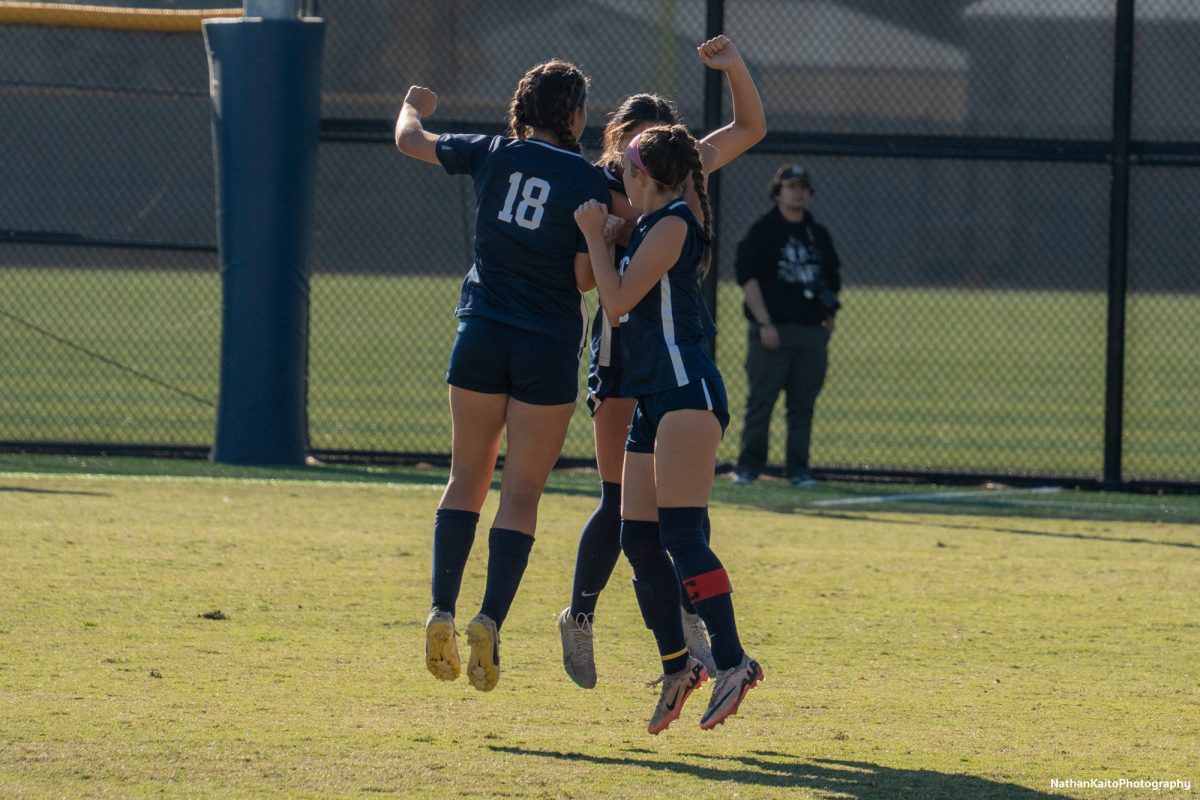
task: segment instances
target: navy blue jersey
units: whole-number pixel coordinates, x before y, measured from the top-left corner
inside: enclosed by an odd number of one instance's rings
[[[600,166],[596,166],[601,172],[604,177],[611,192],[618,192],[623,195],[625,190],[622,177],[615,172],[609,165]]]
[[[593,321],[591,336],[591,362],[593,366],[620,368],[619,326],[616,330],[610,325],[602,307],[597,312]],[[597,166],[606,181],[610,192],[616,192],[624,195],[625,190],[622,180],[607,166]],[[615,261],[619,265],[627,248],[619,244],[615,244]]]
[[[609,205],[610,198],[605,177],[578,154],[539,140],[520,140],[497,136],[446,134],[439,137],[435,152],[449,174],[471,174],[477,192],[473,265],[463,282],[456,317],[479,316],[582,345],[586,329],[586,309],[575,281],[574,258],[588,249],[573,217],[575,209],[590,198]]]
[[[654,224],[669,216],[679,217],[687,223],[687,232],[677,261],[660,280],[621,321],[622,393],[628,396],[642,396],[684,386],[693,381],[720,374],[709,349],[709,339],[715,336],[715,326],[701,294],[699,266],[703,248],[703,232],[685,201],[681,199],[639,219],[621,263],[621,273],[625,271],[645,237]]]

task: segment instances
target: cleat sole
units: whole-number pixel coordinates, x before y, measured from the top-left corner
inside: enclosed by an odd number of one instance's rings
[[[472,621],[467,628],[467,639],[471,649],[468,665],[468,678],[472,686],[478,690],[485,692],[493,690],[499,682],[499,668],[494,659],[495,641],[491,632],[485,625]]]
[[[457,679],[460,673],[461,665],[452,623],[434,622],[426,626],[426,665],[429,672],[438,680],[449,681]]]

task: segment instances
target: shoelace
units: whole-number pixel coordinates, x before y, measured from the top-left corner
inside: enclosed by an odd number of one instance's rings
[[[725,682],[728,676],[734,670],[718,671],[713,684],[713,689],[706,709],[711,711],[724,693]]]
[[[717,670],[715,677],[712,699],[709,704],[711,708],[713,702],[724,692],[725,685],[731,675],[738,671],[742,664],[724,670]]]
[[[594,631],[592,623],[592,618],[587,615],[580,613],[574,621],[577,627],[568,630],[573,642],[576,647],[591,647],[594,640]]]
[[[669,677],[686,677],[686,674],[674,673],[673,676],[669,676],[664,673],[654,680],[645,684],[646,688],[652,688],[665,682]],[[689,673],[690,671],[685,668],[684,673]]]

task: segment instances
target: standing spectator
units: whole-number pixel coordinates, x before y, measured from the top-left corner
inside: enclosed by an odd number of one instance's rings
[[[827,372],[829,339],[834,330],[840,285],[840,262],[828,229],[817,223],[807,207],[815,191],[808,170],[797,163],[780,166],[768,186],[768,197],[775,207],[754,223],[737,247],[736,276],[744,292],[744,312],[749,322],[747,355],[748,399],[734,483],[753,483],[767,463],[770,419],[780,391],[786,394],[787,430],[785,474],[793,486],[808,487],[817,484],[808,467],[814,406]]]

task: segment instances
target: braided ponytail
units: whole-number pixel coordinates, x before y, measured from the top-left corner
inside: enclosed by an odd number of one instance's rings
[[[531,68],[522,78],[510,102],[508,110],[508,136],[518,139],[526,139],[535,127],[551,132],[559,141],[560,146],[577,153],[582,150],[570,129],[570,114],[584,105],[589,80],[575,65],[559,60],[552,60]]]
[[[575,98],[569,93],[561,93],[558,98],[554,109],[551,114],[551,124],[549,128],[559,141],[560,146],[576,153],[581,152],[581,146],[576,140],[569,124],[570,115],[578,105]]]
[[[700,264],[700,273],[703,280],[707,275],[711,259],[711,246],[713,235],[711,209],[705,185],[705,180],[702,161],[694,141],[684,128],[686,139],[682,141],[681,149],[684,153],[688,163],[694,188],[701,207],[703,236]]]
[[[510,102],[508,110],[508,121],[507,136],[516,139],[526,139],[528,124],[524,109],[524,99],[530,91],[530,85],[532,84],[531,73],[527,73],[520,82]]]

